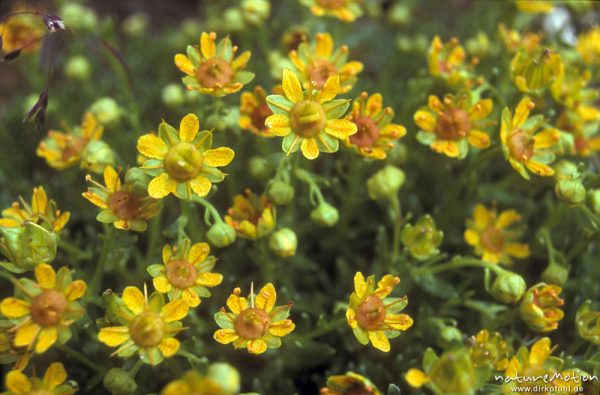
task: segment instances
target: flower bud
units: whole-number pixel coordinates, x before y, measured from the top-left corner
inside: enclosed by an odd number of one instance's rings
[[[405,180],[405,173],[400,169],[390,165],[388,165],[377,172],[367,180],[367,186],[369,197],[374,200],[385,199],[389,199],[394,196],[403,184]]]
[[[164,87],[161,93],[161,97],[164,104],[168,107],[173,109],[184,104],[185,100],[185,93],[183,88],[181,84],[171,83]]]
[[[108,144],[101,140],[91,140],[86,146],[81,155],[81,167],[95,173],[100,174],[102,173],[107,165],[115,166],[115,156],[114,152]]]
[[[111,368],[105,375],[103,379],[103,383],[105,388],[113,395],[134,395],[137,389],[137,385],[134,379],[130,374],[122,369],[118,368]]]
[[[215,246],[219,248],[225,247],[231,245],[235,241],[236,237],[236,232],[234,228],[226,223],[221,221],[220,221],[213,224],[206,234],[208,241]]]
[[[129,169],[125,175],[125,182],[131,189],[134,194],[138,196],[143,196],[147,195],[148,185],[152,178],[145,172],[141,168],[133,167]]]
[[[560,286],[543,283],[539,283],[528,290],[522,298],[519,310],[522,318],[531,329],[538,332],[548,332],[557,329],[560,321],[564,316],[564,312],[559,308],[564,305],[564,300],[558,296],[562,290]]]
[[[227,125],[224,119],[224,115],[220,113],[212,113],[206,120],[205,126],[208,130],[212,130],[218,132],[224,131],[227,127]]]
[[[311,211],[310,216],[311,220],[319,225],[327,227],[331,227],[335,225],[338,221],[339,217],[339,212],[335,207],[331,205],[326,202],[322,202],[318,207]]]
[[[428,375],[433,384],[445,393],[459,393],[463,394],[474,393],[477,385],[475,370],[472,363],[468,350],[463,348],[453,350],[444,352],[437,361],[435,361]]]
[[[258,27],[262,25],[268,18],[271,10],[271,6],[268,0],[243,0],[241,8],[244,20],[251,26]]]
[[[600,345],[600,311],[591,311],[591,301],[587,300],[581,305],[577,311],[575,320],[578,333],[582,338],[596,345]]]
[[[89,111],[104,125],[111,126],[115,126],[119,123],[121,115],[121,109],[115,100],[109,97],[104,97],[97,100],[89,107]]]
[[[412,18],[412,14],[410,6],[406,4],[400,3],[395,3],[388,12],[387,18],[389,22],[393,25],[401,27],[405,25],[410,22]]]
[[[238,371],[232,366],[226,363],[212,363],[209,367],[206,376],[206,380],[210,381],[216,386],[218,386],[219,391],[214,393],[221,395],[235,395],[239,393],[240,389],[240,376]]]
[[[555,192],[560,201],[567,205],[567,206],[574,207],[578,206],[585,202],[587,196],[587,192],[582,182],[578,179],[566,180],[559,180],[556,184],[555,188]]]
[[[414,226],[411,224],[406,224],[401,233],[401,242],[414,258],[421,260],[424,260],[432,257],[440,253],[437,247],[441,244],[443,237],[443,233],[441,230],[437,230],[435,223],[431,216],[425,215],[418,220]]]
[[[289,203],[293,200],[295,193],[294,188],[289,184],[285,182],[281,181],[274,181],[268,186],[267,191],[267,195],[272,202],[277,205],[285,205]]]
[[[577,165],[572,162],[565,160],[560,160],[557,164],[553,166],[555,171],[555,176],[556,180],[572,179],[576,179],[580,178],[580,173],[579,173]]]
[[[4,267],[13,272],[22,272],[32,270],[41,262],[48,263],[53,261],[56,256],[59,237],[56,233],[50,231],[38,225],[31,223],[25,225],[16,227],[0,227],[0,233],[2,237],[0,245],[7,250],[4,254],[11,257],[12,265],[4,265]]]
[[[98,24],[98,20],[97,15],[93,9],[84,6],[84,5],[72,2],[70,2],[63,5],[59,13],[67,27],[77,30],[79,29],[88,30],[93,30],[97,28]]]
[[[74,56],[69,58],[66,62],[64,71],[66,76],[71,79],[74,80],[84,81],[88,80],[91,73],[91,66],[88,60],[83,56]]]
[[[262,157],[258,156],[252,156],[248,162],[248,168],[251,176],[256,179],[265,179],[271,175],[271,169],[269,165],[267,160]]]
[[[125,19],[122,24],[122,29],[125,34],[132,37],[143,37],[147,31],[150,23],[150,19],[148,15],[142,12],[138,12],[133,14],[132,14]]]
[[[526,283],[522,276],[509,271],[504,271],[497,276],[490,289],[490,294],[498,301],[508,304],[512,304],[519,301],[526,290]]]
[[[491,333],[487,330],[481,330],[475,335],[470,337],[467,342],[471,359],[475,367],[490,365],[494,366],[498,370],[505,370],[508,364],[508,358],[511,353],[511,348],[507,342],[505,341],[500,333],[496,332]]]
[[[233,7],[225,10],[223,14],[223,24],[227,26],[228,31],[235,32],[240,32],[246,29],[246,25],[242,11],[238,7]]]
[[[568,279],[569,271],[568,267],[561,265],[557,263],[551,262],[543,272],[542,271],[541,277],[543,281],[548,283],[560,285],[564,285]]]
[[[282,258],[286,258],[294,256],[296,252],[297,246],[297,237],[294,231],[288,228],[281,228],[273,233],[270,238],[269,243],[269,247],[272,252],[278,256]]]

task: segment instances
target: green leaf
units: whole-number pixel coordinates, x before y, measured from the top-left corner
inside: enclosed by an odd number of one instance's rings
[[[217,324],[220,328],[227,329],[231,329],[234,327],[232,319],[225,313],[226,312],[220,311],[215,314],[214,313],[214,318]]]

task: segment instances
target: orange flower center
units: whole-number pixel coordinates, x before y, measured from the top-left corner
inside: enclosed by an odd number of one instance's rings
[[[513,158],[521,162],[525,162],[532,158],[534,154],[534,139],[526,133],[520,129],[517,129],[508,137],[507,144],[510,153]]]
[[[377,141],[380,135],[380,130],[376,123],[369,117],[359,117],[352,120],[357,126],[357,132],[349,137],[351,143],[356,146],[363,148],[372,148]]]
[[[344,6],[346,2],[346,0],[317,0],[317,3],[326,8],[330,8],[332,9],[339,8]]]
[[[253,110],[250,116],[252,125],[259,130],[266,130],[265,121],[268,116],[272,115],[272,112],[266,103],[261,104]]]
[[[378,330],[385,320],[386,312],[384,304],[380,297],[373,295],[369,295],[359,306],[357,312],[357,321],[359,326],[364,329],[369,331]]]
[[[292,109],[290,114],[292,130],[298,135],[308,138],[318,135],[323,129],[325,125],[326,119],[325,113],[320,103],[312,100],[307,100],[296,103]]]
[[[64,294],[55,290],[43,290],[40,294],[33,298],[31,306],[31,316],[34,322],[42,326],[53,326],[57,324],[64,313],[67,310],[68,302]]]
[[[460,109],[451,109],[444,112],[439,115],[436,127],[436,133],[442,140],[458,140],[466,137],[471,128],[471,124],[468,113],[464,110]]]
[[[63,161],[67,161],[74,157],[78,157],[86,146],[88,142],[87,138],[79,137],[74,137],[69,139],[66,146],[61,153],[61,158]]]
[[[502,252],[504,246],[505,238],[502,230],[497,228],[493,226],[489,226],[488,228],[484,230],[481,234],[481,243],[486,250],[496,253]]]
[[[235,319],[234,326],[237,333],[241,338],[248,339],[258,339],[262,337],[266,334],[271,322],[271,318],[267,312],[258,308],[248,308],[240,313]]]
[[[232,81],[234,74],[234,70],[228,62],[222,59],[215,58],[211,58],[202,63],[196,71],[196,78],[203,87],[210,88],[219,88],[227,85]]]
[[[173,260],[168,262],[166,266],[166,276],[170,284],[180,289],[185,289],[190,287],[194,285],[198,274],[197,270],[191,263],[184,260]]]
[[[130,328],[130,334],[137,346],[144,347],[153,347],[158,345],[163,338],[164,334],[163,330],[164,326],[162,319],[160,318],[158,314],[151,312],[145,312],[135,318]]]
[[[126,191],[117,191],[110,196],[108,202],[108,206],[111,211],[121,219],[126,220],[133,220],[137,218],[140,213],[141,209],[141,204],[139,200],[133,193]]]
[[[308,73],[311,81],[315,83],[317,89],[323,89],[326,82],[329,77],[337,73],[335,66],[329,62],[325,60],[317,60],[309,65],[308,69]]]
[[[195,146],[188,142],[181,142],[170,148],[165,158],[165,167],[170,176],[180,181],[186,181],[195,177],[200,171],[203,165],[203,158],[202,154]]]

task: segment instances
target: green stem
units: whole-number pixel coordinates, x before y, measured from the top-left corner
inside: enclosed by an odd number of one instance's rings
[[[390,200],[391,206],[391,212],[390,212],[393,225],[392,257],[392,262],[396,262],[400,252],[400,243],[401,245],[400,236],[403,222],[402,217],[402,213],[400,201],[396,193]]]
[[[215,223],[218,222],[223,222],[219,213],[217,209],[209,202],[205,199],[197,196],[193,196],[192,200],[202,205],[212,218]]]
[[[585,204],[584,204],[580,206],[580,208],[583,212],[590,220],[595,229],[599,229],[600,227],[600,217],[595,213]]]
[[[99,259],[94,272],[92,279],[90,283],[89,291],[89,295],[94,296],[98,293],[103,281],[105,265],[108,259],[108,257],[114,241],[115,232],[113,226],[105,225],[104,239],[102,248]]]
[[[76,360],[90,369],[100,374],[103,374],[105,370],[99,367],[91,360],[80,352],[76,350],[65,344],[57,344],[57,348],[65,353],[69,356]]]
[[[426,267],[414,270],[413,273],[417,275],[428,274],[436,274],[444,271],[451,270],[463,267],[478,267],[492,270],[498,275],[499,275],[506,271],[498,265],[489,263],[478,259],[472,258],[455,257],[455,258],[448,262],[432,267]]]
[[[158,245],[161,230],[162,214],[162,210],[160,210],[156,217],[151,220],[148,241],[148,249],[146,255],[146,260],[149,260],[153,255],[154,251]]]
[[[2,277],[6,279],[12,283],[16,288],[18,288],[27,295],[31,297],[33,297],[33,296],[28,289],[23,286],[24,285],[20,283],[16,277],[9,273],[2,270],[0,270],[0,277]]]
[[[129,371],[128,374],[129,374],[131,378],[135,378],[135,377],[140,369],[144,364],[144,362],[140,359],[138,359],[134,365]]]
[[[313,338],[318,337],[333,331],[342,327],[346,323],[346,319],[347,318],[344,317],[331,321],[324,325],[311,331],[301,335],[292,340],[297,341],[301,341],[308,340]]]
[[[84,250],[73,244],[63,239],[60,239],[58,244],[60,248],[65,251],[77,260],[86,260],[91,258],[91,252],[87,250]]]
[[[193,367],[205,365],[207,362],[206,358],[201,358],[194,354],[190,352],[186,351],[182,349],[179,349],[177,353],[179,355],[187,359]]]

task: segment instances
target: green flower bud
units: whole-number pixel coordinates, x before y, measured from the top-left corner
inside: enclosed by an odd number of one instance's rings
[[[498,301],[509,304],[513,304],[519,301],[526,290],[526,283],[522,276],[509,271],[504,271],[497,276],[491,287],[490,294]]]
[[[235,32],[240,32],[247,28],[244,16],[242,12],[239,8],[229,8],[224,11],[223,17],[223,24],[227,26],[228,31]]]
[[[77,3],[70,2],[65,4],[61,9],[58,15],[62,18],[66,26],[70,29],[74,29],[93,30],[97,28],[98,22],[97,14],[92,9]]]
[[[600,189],[593,189],[595,190],[590,190],[588,193],[588,200],[592,209],[596,214],[600,214]]]
[[[206,129],[213,130],[217,132],[219,132],[224,131],[227,127],[227,125],[224,118],[224,114],[222,113],[212,113],[206,120],[206,121],[205,125]]]
[[[28,223],[24,226],[12,227],[0,227],[0,233],[2,236],[0,244],[4,254],[10,257],[12,264],[3,266],[9,270],[17,273],[32,270],[41,262],[48,263],[53,261],[56,256],[59,237],[56,233],[50,231],[34,223]]]
[[[84,81],[88,80],[91,73],[91,66],[88,60],[83,56],[73,56],[68,59],[65,65],[65,75],[69,78],[75,80]]]
[[[285,258],[291,257],[295,255],[297,247],[297,237],[294,231],[288,228],[281,228],[273,233],[270,238],[269,243],[269,247],[271,251],[275,254],[280,257]]]
[[[568,279],[569,272],[569,268],[563,265],[556,263],[551,262],[543,272],[542,271],[541,277],[543,281],[547,283],[560,285],[564,285]]]
[[[264,179],[270,176],[272,171],[269,165],[267,160],[260,156],[254,156],[249,159],[248,164],[249,172],[252,177],[256,179]]]
[[[432,257],[440,253],[437,247],[441,244],[443,237],[443,233],[441,230],[437,230],[435,223],[431,216],[425,215],[418,220],[414,226],[411,224],[406,224],[401,233],[401,242],[414,258],[421,260],[424,260]]]
[[[411,8],[406,4],[400,3],[396,3],[388,12],[387,16],[389,21],[392,25],[399,26],[403,26],[410,22],[412,17],[411,12]]]
[[[243,0],[241,8],[244,20],[251,26],[258,27],[262,25],[268,18],[271,10],[271,6],[268,0]]]
[[[213,224],[206,234],[208,241],[215,246],[220,248],[225,247],[230,245],[234,242],[236,238],[236,234],[235,229],[226,223],[221,221],[220,221]]]
[[[600,311],[591,311],[591,301],[587,300],[581,305],[577,311],[575,320],[578,333],[582,338],[591,343],[598,345],[600,345]]]
[[[569,161],[565,160],[561,160],[561,161],[554,165],[555,175],[555,180],[569,180],[576,179],[580,178],[580,173],[579,173],[577,165]]]
[[[397,48],[402,52],[406,53],[412,51],[413,47],[413,42],[409,36],[403,35],[399,35],[396,41]]]
[[[446,325],[442,327],[439,333],[438,342],[437,340],[438,345],[444,348],[448,347],[452,344],[462,343],[462,334],[460,330],[454,326]]]
[[[114,152],[108,144],[101,140],[93,140],[87,144],[81,155],[82,159],[81,163],[81,167],[95,173],[100,174],[102,173],[107,165],[115,166],[115,156]]]
[[[335,207],[331,205],[326,202],[322,202],[318,207],[311,211],[310,216],[311,220],[316,223],[322,226],[331,227],[335,225],[338,221],[339,217],[339,212]]]
[[[390,165],[388,165],[377,172],[367,180],[367,186],[369,197],[374,200],[385,199],[391,199],[397,192],[403,184],[405,180],[405,173],[400,169]]]
[[[180,84],[172,83],[165,86],[162,91],[161,96],[163,102],[167,107],[172,108],[176,108],[184,104],[185,100],[185,93],[183,88]]]
[[[104,97],[97,100],[89,107],[89,111],[98,118],[101,123],[108,126],[115,126],[119,123],[121,115],[122,110],[121,109],[115,100],[109,97]]]
[[[152,178],[145,172],[141,169],[136,167],[132,167],[126,172],[125,177],[125,181],[129,186],[134,194],[138,196],[143,196],[147,195],[148,185]]]
[[[468,350],[464,348],[447,351],[441,355],[439,359],[434,362],[428,375],[433,384],[443,393],[469,394],[475,392],[477,385],[475,370],[469,354]]]
[[[103,383],[105,388],[113,395],[132,395],[136,392],[137,388],[137,384],[128,372],[118,368],[111,368],[106,374],[103,379]]]
[[[123,21],[122,25],[122,29],[124,33],[132,37],[143,37],[147,31],[150,22],[150,18],[147,14],[140,12],[133,14],[129,16]]]
[[[476,36],[470,39],[465,42],[465,47],[468,53],[472,55],[480,58],[484,58],[488,57],[493,54],[495,48],[492,45],[487,35],[482,32],[478,32]]]
[[[221,395],[235,395],[239,393],[240,389],[240,376],[238,371],[232,366],[226,363],[214,363],[209,366],[205,379],[214,384],[220,390],[214,393]],[[207,387],[212,388],[212,387],[207,385]]]
[[[285,205],[289,203],[293,200],[295,193],[294,188],[289,184],[285,182],[281,181],[274,181],[268,186],[267,191],[267,195],[270,200],[277,205]]]
[[[587,192],[582,182],[578,179],[573,179],[571,180],[565,179],[557,181],[555,188],[555,192],[560,201],[570,207],[575,207],[580,205],[585,202],[587,196]]]

